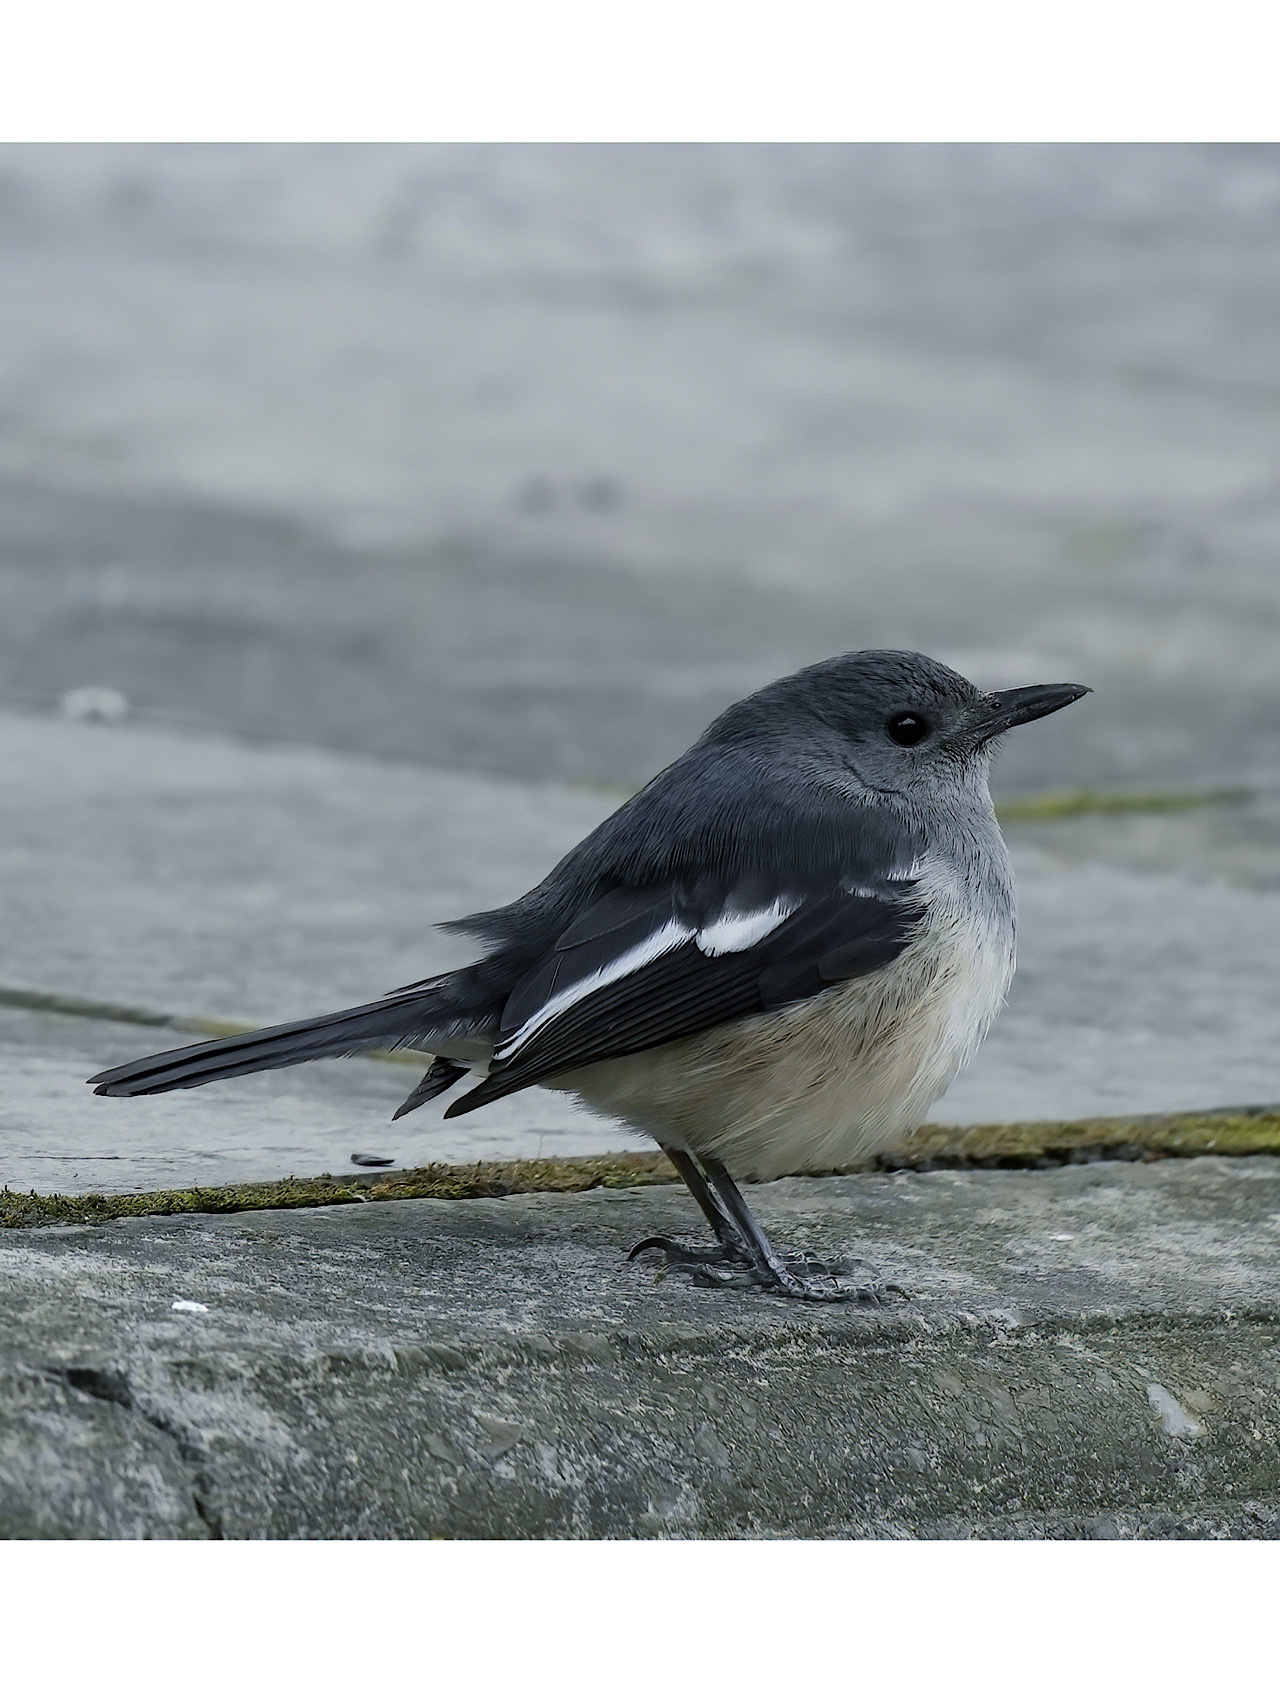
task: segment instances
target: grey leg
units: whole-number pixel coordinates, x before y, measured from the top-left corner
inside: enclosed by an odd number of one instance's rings
[[[722,1285],[758,1284],[805,1301],[852,1301],[867,1305],[881,1305],[897,1287],[875,1288],[842,1284],[842,1267],[829,1266],[811,1254],[779,1256],[728,1172],[718,1161],[696,1160],[685,1152],[663,1148],[702,1209],[717,1239],[717,1250],[698,1250],[661,1235],[643,1240],[629,1253],[633,1257],[647,1250],[660,1250],[675,1266],[690,1273],[699,1283]]]
[[[704,1166],[708,1177],[748,1249],[753,1266],[761,1282],[793,1296],[815,1301],[831,1301],[846,1295],[835,1273],[812,1256],[780,1258],[756,1220],[728,1171],[717,1161],[705,1161]]]
[[[717,1250],[694,1249],[666,1236],[653,1236],[640,1241],[629,1253],[629,1260],[647,1250],[658,1249],[681,1265],[703,1268],[711,1264],[729,1262],[754,1266],[751,1254],[734,1224],[726,1214],[695,1160],[686,1152],[663,1145],[663,1150],[703,1212],[717,1241]]]

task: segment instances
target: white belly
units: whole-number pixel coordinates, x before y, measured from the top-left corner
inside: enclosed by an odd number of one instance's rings
[[[756,1179],[849,1166],[891,1146],[900,1147],[977,1047],[1006,995],[1013,970],[1013,929],[984,919],[934,913],[927,929],[893,964],[775,1013],[758,1015],[653,1050],[584,1068],[552,1082],[600,1112],[622,1120],[664,1144],[718,1159],[735,1175]]]

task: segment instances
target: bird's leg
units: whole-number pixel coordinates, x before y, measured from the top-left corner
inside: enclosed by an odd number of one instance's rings
[[[811,1254],[778,1255],[724,1165],[712,1160],[696,1160],[687,1153],[662,1146],[703,1211],[717,1239],[717,1250],[698,1250],[661,1235],[643,1240],[629,1253],[633,1256],[655,1248],[702,1283],[724,1285],[755,1283],[807,1301],[847,1300],[877,1306],[901,1288],[891,1286],[881,1289],[842,1283],[843,1265],[827,1265]],[[725,1268],[738,1269],[737,1275],[727,1274]]]
[[[703,1212],[717,1241],[718,1250],[693,1249],[667,1237],[655,1236],[644,1239],[629,1252],[629,1259],[647,1250],[658,1248],[682,1265],[704,1268],[710,1264],[729,1262],[749,1267],[754,1267],[753,1257],[734,1224],[725,1212],[694,1158],[684,1151],[662,1145],[664,1151]]]
[[[723,1254],[734,1259],[742,1260],[748,1257],[749,1252],[732,1220],[726,1215],[715,1193],[694,1158],[685,1151],[667,1150],[667,1154],[706,1217]]]
[[[725,1167],[717,1161],[709,1160],[703,1163],[708,1178],[747,1249],[757,1278],[764,1284],[788,1294],[809,1300],[828,1301],[848,1295],[841,1286],[836,1272],[811,1255],[784,1258],[778,1255]]]
[[[877,1286],[850,1284],[844,1278],[852,1264],[846,1262],[826,1263],[811,1253],[783,1256],[776,1253],[728,1171],[718,1162],[710,1160],[703,1163],[707,1178],[750,1251],[756,1276],[761,1282],[791,1295],[814,1301],[846,1300],[874,1308],[886,1304],[893,1295],[904,1299],[907,1295],[898,1285]]]

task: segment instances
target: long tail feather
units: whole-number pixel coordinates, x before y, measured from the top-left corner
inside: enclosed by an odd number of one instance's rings
[[[312,1060],[363,1053],[373,1048],[430,1047],[434,1042],[476,1034],[497,1020],[476,1007],[474,993],[457,974],[409,993],[389,996],[367,1005],[153,1055],[98,1074],[89,1081],[98,1095],[127,1097],[153,1094]]]

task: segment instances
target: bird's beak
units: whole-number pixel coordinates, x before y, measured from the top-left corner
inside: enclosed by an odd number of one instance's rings
[[[1051,714],[1074,702],[1092,690],[1088,687],[1076,684],[1054,684],[1019,687],[986,695],[985,704],[979,709],[976,739],[981,744],[1018,725],[1028,723]]]

